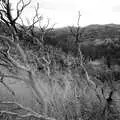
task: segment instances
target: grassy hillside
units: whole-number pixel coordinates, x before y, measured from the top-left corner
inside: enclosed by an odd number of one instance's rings
[[[86,71],[82,69],[81,60],[79,55],[76,55],[76,49],[75,39],[69,30],[69,27],[59,29],[55,29],[45,34],[44,39],[44,44],[38,44],[37,40],[40,40],[41,34],[42,32],[35,29],[34,35],[29,31],[27,31],[25,25],[25,31],[19,27],[17,35],[20,41],[17,41],[26,54],[27,63],[28,67],[24,65],[24,61],[21,56],[20,53],[14,44],[10,44],[4,39],[0,39],[0,63],[5,65],[0,66],[0,70],[1,76],[4,74],[9,76],[14,75],[14,83],[10,83],[13,81],[13,78],[5,78],[4,83],[5,81],[6,85],[1,82],[0,93],[1,100],[0,103],[0,111],[8,110],[8,112],[17,112],[12,105],[10,110],[9,108],[9,104],[4,104],[3,100],[4,101],[15,101],[20,103],[26,107],[29,107],[33,110],[40,114],[54,118],[57,120],[103,120],[110,119],[108,120],[120,119],[120,81],[119,50],[120,41],[119,36],[119,25],[90,25],[81,29],[81,37],[80,35],[81,48],[83,55],[83,60]],[[10,31],[5,24],[1,23],[0,26],[0,34],[8,38],[13,38]],[[9,53],[11,57],[19,63],[20,67],[25,66],[20,69],[15,66],[10,60],[7,55],[8,43],[11,47]],[[30,87],[30,84],[34,89],[34,85],[37,86],[37,91],[41,94],[43,101],[38,99]],[[2,112],[0,117],[4,120],[4,114],[12,118],[14,117],[13,115]],[[22,119],[19,113],[14,115],[18,116],[16,118]],[[86,70],[89,77],[89,81],[87,81]],[[18,113],[22,109],[18,106]],[[31,75],[29,69],[35,74]],[[22,78],[17,81],[17,77]],[[9,64],[9,67],[4,66]],[[32,76],[34,81],[32,81],[31,76]],[[75,30],[77,28],[72,28]],[[19,80],[23,79],[23,81]],[[26,81],[26,85],[24,81]]]
[[[119,59],[120,43],[120,25],[110,24],[106,24],[108,25],[90,25],[83,28],[81,28],[81,35],[79,39],[80,39],[81,43],[81,48],[83,53],[85,57],[88,57],[95,60],[95,59],[99,59],[103,57],[105,57],[105,59],[108,55],[111,56],[112,59]],[[74,55],[76,54],[76,50],[75,39],[72,35],[70,31],[69,27],[65,27],[67,28],[56,29],[52,32],[46,35],[46,44],[50,44],[54,46],[56,46],[62,48],[63,51],[67,53],[70,52],[74,54]],[[72,28],[75,29],[77,28]],[[119,65],[119,62],[118,63]]]

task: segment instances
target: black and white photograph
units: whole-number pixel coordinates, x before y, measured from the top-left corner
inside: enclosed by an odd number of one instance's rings
[[[120,0],[0,0],[0,120],[120,120]]]

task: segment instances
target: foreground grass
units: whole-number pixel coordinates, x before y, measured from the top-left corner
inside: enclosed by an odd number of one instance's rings
[[[119,101],[115,102],[112,102],[111,106],[108,106],[111,108],[106,108],[106,100],[103,94],[102,93],[102,89],[104,86],[104,89],[108,90],[101,81],[96,81],[94,77],[94,81],[98,84],[97,89],[92,86],[87,86],[86,80],[85,79],[83,75],[81,76],[76,72],[65,71],[64,73],[59,71],[55,73],[51,75],[51,80],[44,72],[44,74],[39,73],[39,79],[36,79],[37,84],[41,91],[42,95],[43,95],[46,106],[46,111],[45,115],[54,118],[58,120],[107,120],[107,119],[111,120],[115,119],[119,119],[119,108],[117,104],[119,104]],[[36,100],[32,94],[32,90],[30,93],[30,89],[26,87],[28,86],[23,86],[23,83],[13,83],[11,86],[9,82],[9,84],[15,92],[16,93],[16,97],[16,101],[24,105],[29,107],[38,113],[42,114],[42,108],[41,106]],[[11,101],[15,100],[8,92],[9,96],[9,97],[5,97],[6,92],[4,88],[2,88],[4,93],[1,92],[1,96],[3,96],[4,100],[10,100],[10,97],[11,97]],[[1,115],[5,114],[6,113],[1,113]],[[105,93],[108,94],[110,93]]]

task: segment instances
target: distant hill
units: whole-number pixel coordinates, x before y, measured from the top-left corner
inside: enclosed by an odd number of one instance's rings
[[[81,28],[81,36],[80,40],[81,39],[80,41],[86,42],[86,41],[90,42],[95,40],[98,39],[105,40],[103,39],[109,38],[113,39],[113,40],[117,38],[118,40],[120,37],[120,25],[115,24],[111,24],[101,25],[94,24],[92,25],[91,25],[84,27]],[[57,40],[58,39],[60,39],[60,40],[61,42],[62,41],[61,38],[62,40],[63,38],[63,43],[65,38],[69,38],[72,37],[69,27],[63,27],[65,28],[55,29],[54,30],[54,38],[56,38],[56,40],[58,42],[59,40]],[[50,35],[53,33],[51,31]],[[49,34],[46,36],[49,36],[50,38]],[[75,29],[74,27],[73,29]]]
[[[119,58],[120,44],[120,25],[114,24],[108,24],[104,25],[92,24],[94,25],[89,25],[85,27],[81,27],[81,31],[80,29],[81,35],[80,39],[82,47],[81,48],[84,55],[87,56],[93,57],[95,59],[99,58],[103,56],[106,56],[106,54]],[[70,31],[70,27],[63,27],[65,28],[60,28],[54,29],[51,31],[45,34],[44,41],[45,39],[45,44],[54,46],[60,48],[65,52],[68,53],[73,52],[71,53],[76,54],[76,50],[75,39],[71,33]],[[24,40],[22,41],[27,43],[32,45],[31,46],[34,44],[33,39],[32,37],[24,35],[25,33],[23,32],[21,36],[20,34],[21,41],[25,36],[25,42]],[[9,34],[10,31],[4,23],[0,23],[0,34],[5,34],[3,33]],[[42,31],[39,31],[37,27],[36,27],[34,31],[36,37],[40,38],[41,32]],[[71,28],[75,31],[77,29],[74,27]],[[106,43],[108,42],[112,42],[110,44]]]

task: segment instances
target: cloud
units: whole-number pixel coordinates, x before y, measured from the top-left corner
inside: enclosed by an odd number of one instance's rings
[[[66,1],[67,0],[63,1],[64,0],[59,1],[51,0],[52,1],[48,0],[42,0],[44,1],[40,2],[40,8],[45,9],[52,10],[61,11],[65,11],[63,12],[67,11],[71,11],[76,9],[76,4],[74,2]]]
[[[33,15],[34,17],[34,8],[37,3],[38,2],[39,2],[40,8],[39,12],[43,15],[44,18],[51,18],[49,19],[53,22],[51,23],[57,23],[57,25],[55,26],[59,27],[76,24],[77,19],[78,15],[78,11],[80,10],[82,15],[80,22],[80,25],[83,26],[91,24],[101,24],[114,23],[119,24],[120,22],[120,0],[32,0],[32,3],[30,7],[25,9],[24,13],[25,17],[32,18]],[[17,0],[11,0],[14,1],[14,5]]]
[[[113,6],[112,9],[113,12],[120,12],[120,5],[115,5],[117,6]]]

